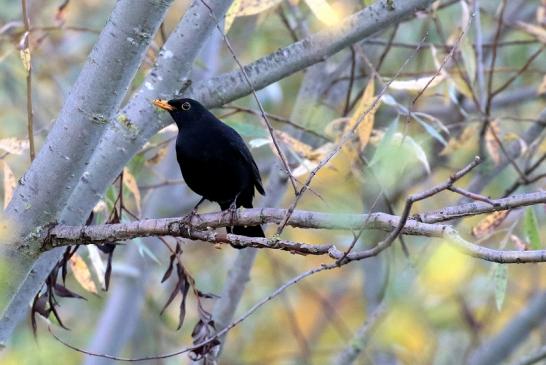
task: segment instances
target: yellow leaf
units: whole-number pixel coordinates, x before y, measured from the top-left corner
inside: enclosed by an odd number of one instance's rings
[[[492,159],[495,163],[495,165],[499,165],[501,158],[501,148],[496,138],[500,138],[500,127],[497,119],[490,122],[485,135],[486,150]]]
[[[375,113],[381,102],[377,103],[373,109],[369,110],[375,100],[374,96],[375,88],[373,79],[369,81],[355,111],[346,126],[345,131],[347,132],[353,129],[358,122],[362,119],[362,120],[358,126],[356,131],[359,141],[360,150],[364,149],[368,143],[373,129]]]
[[[265,11],[275,6],[283,0],[235,0],[230,7],[226,13],[225,17],[224,28],[224,32],[227,33],[231,27],[235,18],[242,16],[246,16],[255,15]]]
[[[478,223],[472,230],[472,235],[477,238],[482,238],[493,231],[497,227],[503,222],[509,213],[509,210],[505,210],[503,211],[499,211],[489,214]]]
[[[313,148],[310,146],[289,135],[288,133],[281,131],[275,131],[275,134],[278,140],[282,141],[285,144],[301,157],[308,158],[312,159],[313,153]]]
[[[306,3],[311,10],[314,15],[322,22],[328,26],[336,24],[340,19],[338,12],[331,6],[330,6],[328,2],[324,0],[305,0]]]
[[[24,48],[26,49],[20,50],[20,57],[24,67],[27,73],[30,71],[31,67],[31,57],[30,52],[28,48]]]
[[[91,274],[87,265],[80,255],[76,253],[70,258],[70,266],[75,278],[82,287],[89,292],[97,294],[97,289],[95,284],[92,279]]]
[[[8,138],[0,139],[0,149],[12,154],[20,155],[24,154],[22,153],[29,148],[29,141],[27,140],[18,139],[13,137]]]
[[[17,181],[16,177],[6,161],[2,160],[3,168],[3,177],[4,199],[4,210],[11,200],[14,191],[17,185]]]
[[[133,195],[134,196],[137,209],[140,213],[141,207],[141,196],[136,179],[130,172],[128,168],[124,168],[123,173],[123,183],[129,190]]]

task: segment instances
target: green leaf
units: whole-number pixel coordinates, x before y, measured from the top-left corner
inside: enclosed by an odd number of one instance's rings
[[[420,118],[415,115],[413,115],[414,120],[416,120],[425,130],[430,136],[439,141],[442,145],[447,146],[447,142],[439,132],[433,127]]]
[[[387,151],[391,148],[391,143],[396,132],[398,128],[399,118],[397,117],[394,121],[389,127],[381,140],[370,162],[370,166],[372,166],[379,161],[382,157],[386,155]]]
[[[504,302],[506,291],[508,279],[508,266],[506,265],[495,263],[494,273],[495,293],[495,299],[497,310],[500,311]]]
[[[533,207],[529,207],[525,209],[524,220],[524,229],[526,237],[530,244],[531,249],[535,250],[539,250],[541,247],[541,242],[539,233],[538,228],[538,222]]]

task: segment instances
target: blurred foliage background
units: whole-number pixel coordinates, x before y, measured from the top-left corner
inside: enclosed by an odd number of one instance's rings
[[[299,72],[257,93],[268,112],[281,118],[273,119],[276,129],[286,131],[282,138],[298,178],[302,180],[359,114],[359,105],[368,106],[384,85],[377,82],[367,95],[371,71],[362,54],[368,58],[385,83],[400,72],[366,122],[371,134],[363,131],[317,175],[298,208],[331,212],[401,211],[406,197],[440,183],[479,154],[487,159],[482,168],[492,170],[502,157],[504,145],[517,141],[526,152],[517,161],[524,170],[545,155],[545,145],[540,138],[529,144],[521,138],[544,107],[546,61],[541,52],[546,41],[544,1],[527,1],[505,13],[499,40],[494,41],[503,1],[480,0],[486,86],[491,76],[493,91],[514,79],[496,98],[490,113],[490,127],[480,139],[484,116],[475,106],[480,97],[475,26],[477,19],[470,3],[448,0],[435,2],[434,8],[384,30],[358,45],[354,52],[347,49],[322,62],[324,77],[320,101],[297,99],[305,73]],[[273,300],[230,332],[220,364],[325,364],[351,343],[353,335],[382,301],[389,304],[357,364],[463,364],[474,350],[504,328],[528,305],[530,298],[546,289],[544,264],[502,266],[463,256],[438,240],[421,237],[405,237],[406,255],[399,241],[379,259],[366,260],[310,277]],[[83,247],[78,250],[82,263],[74,262],[66,286],[88,300],[62,299],[58,310],[69,332],[53,324],[55,334],[76,346],[87,349],[105,329],[96,327],[107,305],[128,305],[124,331],[131,332],[121,355],[133,357],[162,353],[187,345],[197,314],[191,293],[185,325],[177,332],[178,302],[159,315],[174,283],[159,284],[170,258],[161,241],[146,238],[119,247],[114,254],[111,288],[104,292],[100,264],[107,262],[104,254]],[[61,0],[30,2],[35,138],[39,150],[87,56],[112,9],[114,1],[73,0],[60,12]],[[321,10],[320,2],[256,0],[231,11],[229,37],[243,65],[293,42],[293,38],[343,21],[343,17],[368,5],[373,1],[331,0]],[[4,182],[1,197],[6,205],[15,184],[29,166],[28,152],[25,72],[18,47],[23,31],[19,1],[0,0],[0,160]],[[187,213],[199,199],[184,186],[172,155],[176,130],[169,127],[154,137],[125,169],[123,195],[127,211],[121,215],[122,222],[144,217],[178,216]],[[458,229],[470,239],[492,248],[544,248],[544,208],[537,206],[510,212],[507,217],[471,217],[458,223]],[[323,257],[305,257],[282,252],[260,252],[235,318],[296,274],[329,261]],[[1,364],[81,364],[86,358],[58,342],[48,332],[44,321],[39,320],[36,339],[29,323],[22,323],[0,359]],[[233,249],[183,241],[183,262],[203,292],[219,293],[236,256]],[[252,97],[246,97],[214,112],[243,135],[252,147],[265,180],[277,167]],[[192,80],[208,77],[238,68],[217,33],[196,63]],[[188,1],[175,1],[134,82],[135,89],[153,63],[160,45],[187,9]],[[333,243],[346,248],[354,238],[351,232],[287,229],[283,237],[297,242]],[[481,194],[500,198],[519,177],[510,166],[490,183]],[[462,197],[449,191],[414,205],[414,213],[456,204]],[[545,327],[538,324],[510,359],[515,359],[545,344]],[[96,224],[106,221],[119,195],[120,183],[116,181],[96,209]],[[365,232],[357,248],[380,240],[378,232]],[[543,189],[541,179],[518,188],[517,193]],[[184,356],[147,362],[157,364],[189,363]],[[106,301],[110,294],[125,290],[126,301]],[[279,206],[287,207],[295,197],[289,188]],[[441,65],[455,44],[454,58]],[[114,326],[107,331],[114,338],[121,329]],[[218,208],[210,203],[199,211],[214,211]],[[531,176],[539,176],[545,169],[540,165]],[[304,128],[287,127],[286,119]],[[490,68],[493,49],[496,54],[494,69]],[[291,113],[298,104],[304,115]],[[420,92],[427,81],[433,81],[421,96]],[[471,178],[463,178],[458,186],[466,186]],[[422,113],[407,117],[407,109]],[[373,295],[367,287],[380,286]],[[205,300],[208,310],[215,300]],[[168,236],[165,241],[171,245],[176,241]],[[385,205],[381,190],[390,202]]]

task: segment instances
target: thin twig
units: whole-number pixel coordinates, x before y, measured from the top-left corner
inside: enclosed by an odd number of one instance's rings
[[[295,193],[297,193],[297,188],[296,181],[292,174],[286,158],[275,136],[274,130],[258,97],[254,87],[243,66],[239,60],[225,32],[221,29],[218,18],[217,18],[212,9],[205,0],[200,0],[203,5],[209,10],[209,13],[216,23],[216,27],[222,36],[227,47],[238,66],[244,78],[251,90],[253,96],[256,101],[261,113],[261,115],[271,137],[275,150],[281,161],[287,175],[293,187]]]
[[[283,233],[282,232],[291,215],[305,192],[309,187],[313,179],[318,172],[322,168],[342,149],[343,145],[349,141],[369,113],[375,108],[390,85],[398,76],[396,74],[382,89],[368,108],[359,116],[357,121],[351,129],[344,134],[336,145],[329,154],[324,157],[310,173],[307,179],[301,188],[297,193],[295,198],[288,210],[286,216],[281,224],[278,228],[277,234]],[[397,74],[410,62],[420,49],[420,44],[417,49],[406,59],[399,69]],[[425,38],[420,41],[424,42]]]
[[[30,161],[32,162],[35,157],[35,149],[33,125],[33,115],[32,92],[32,66],[30,44],[30,19],[27,7],[27,0],[21,0],[22,14],[24,22],[24,26],[25,32],[21,41],[20,50],[22,53],[26,70],[26,87],[27,109],[27,130],[29,142],[29,147]]]

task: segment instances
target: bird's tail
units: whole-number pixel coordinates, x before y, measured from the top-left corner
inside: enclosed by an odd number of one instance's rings
[[[239,235],[250,237],[265,237],[264,231],[261,226],[257,225],[258,226],[237,226],[229,227],[231,226],[226,227],[227,232]],[[248,204],[242,203],[240,205],[238,201],[237,207],[242,206],[246,208],[252,208],[252,204]],[[224,211],[230,208],[230,204],[220,204],[221,209]]]

